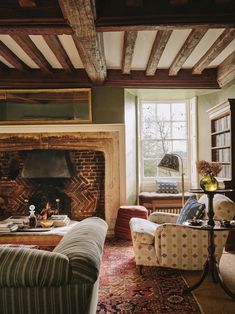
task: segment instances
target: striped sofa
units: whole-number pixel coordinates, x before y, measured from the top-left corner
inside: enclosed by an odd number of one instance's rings
[[[84,220],[75,225],[62,239],[52,252],[40,250],[23,248],[0,248],[0,314],[71,314],[76,313],[81,314],[92,313],[96,313],[96,307],[98,299],[98,282],[103,248],[107,230],[107,224],[101,219],[96,217],[92,217]]]

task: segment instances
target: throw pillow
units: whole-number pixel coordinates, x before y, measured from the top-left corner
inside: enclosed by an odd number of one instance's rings
[[[162,193],[177,194],[179,193],[178,184],[176,181],[165,181],[157,180],[156,182],[157,188],[156,192],[158,193]]]
[[[205,204],[200,203],[195,199],[191,197],[186,201],[186,202],[182,209],[176,223],[179,224],[183,224],[186,220],[193,219],[200,219],[204,217],[205,211]]]

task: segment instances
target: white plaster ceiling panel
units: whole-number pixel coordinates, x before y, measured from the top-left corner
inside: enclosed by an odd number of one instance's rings
[[[158,68],[167,69],[169,68],[175,57],[179,51],[183,44],[187,38],[191,31],[191,29],[186,29],[182,30],[174,30],[171,35],[169,39],[162,56],[160,59],[159,63]]]
[[[225,30],[223,29],[209,29],[195,48],[189,57],[185,62],[182,68],[192,68],[208,50],[222,33]]]
[[[42,35],[29,35],[29,36],[36,46],[44,56],[51,66],[56,69],[57,68],[61,69],[62,67],[55,55],[49,47],[44,39]]]
[[[27,65],[31,68],[35,69],[39,68],[37,65],[24,51],[9,35],[0,35],[0,39],[13,53]],[[9,65],[9,63],[6,64]]]
[[[222,63],[234,50],[235,52],[235,38],[216,58],[212,61],[208,67],[216,67]]]
[[[84,67],[78,52],[72,37],[71,35],[58,35],[58,37],[69,58],[74,67],[75,68],[79,69],[84,68]]]
[[[105,32],[107,33],[103,33],[104,45],[104,50],[106,62],[106,65],[108,69],[119,69],[121,68],[122,56],[123,44],[124,36],[124,32]]]
[[[134,70],[145,70],[147,65],[148,59],[150,55],[153,43],[156,36],[157,31],[139,31],[137,37],[134,51],[131,69]]]
[[[14,66],[9,63],[4,57],[0,56],[0,61],[4,63],[6,65],[11,68],[14,68]]]

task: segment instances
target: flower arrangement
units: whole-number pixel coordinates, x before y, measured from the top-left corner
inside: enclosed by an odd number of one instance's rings
[[[209,174],[211,174],[213,176],[217,176],[222,169],[222,165],[218,162],[208,162],[204,160],[199,160],[201,161],[197,161],[196,164],[197,170],[200,175],[205,176]]]

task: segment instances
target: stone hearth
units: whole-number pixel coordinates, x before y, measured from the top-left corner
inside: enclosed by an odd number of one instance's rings
[[[9,152],[28,151],[34,149],[51,149],[71,151],[74,155],[77,152],[100,152],[104,157],[104,166],[105,170],[104,179],[104,217],[109,226],[109,233],[112,234],[114,229],[118,208],[125,198],[124,193],[124,188],[120,188],[120,178],[124,176],[123,169],[124,167],[119,164],[123,162],[122,156],[123,150],[123,126],[109,127],[105,128],[111,130],[91,132],[93,130],[102,128],[103,127],[91,126],[77,126],[65,125],[63,126],[46,126],[48,129],[55,130],[55,132],[42,132],[45,130],[45,126],[0,126],[0,152],[11,153]],[[76,208],[73,213],[72,218],[76,218]],[[12,184],[9,182],[9,188]]]

